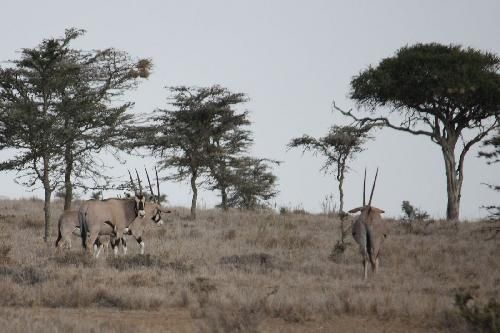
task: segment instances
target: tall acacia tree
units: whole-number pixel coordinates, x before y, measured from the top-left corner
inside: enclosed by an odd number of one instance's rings
[[[125,92],[137,87],[138,80],[149,76],[152,65],[149,59],[132,60],[130,56],[125,52],[113,49],[87,51],[72,50],[65,60],[72,65],[73,70],[66,75],[64,83],[59,91],[61,98],[58,109],[64,127],[59,133],[59,141],[63,147],[65,198],[65,209],[71,208],[72,190],[75,184],[71,179],[80,180],[91,178],[96,182],[105,177],[102,172],[104,166],[95,155],[105,148],[111,148],[119,145],[126,127],[132,122],[133,116],[126,112],[132,107],[134,103],[121,101]],[[79,186],[86,187],[80,181]]]
[[[52,193],[58,185],[58,181],[54,176],[60,167],[61,148],[58,144],[58,134],[56,129],[61,129],[61,122],[56,107],[61,99],[57,93],[65,76],[72,68],[62,61],[68,53],[67,46],[71,40],[77,36],[78,32],[69,32],[62,40],[51,39],[45,40],[36,48],[22,50],[20,60],[11,61],[9,66],[0,67],[0,149],[15,149],[18,154],[0,164],[0,170],[16,170],[26,177],[23,183],[29,186],[34,186],[39,182],[43,185],[45,202],[44,206],[45,220],[44,240],[48,241],[50,226],[50,201]]]
[[[456,45],[443,45],[432,43],[404,47],[398,50],[395,56],[384,59],[375,67],[370,67],[354,77],[351,83],[352,90],[350,96],[362,108],[372,113],[380,112],[380,116],[363,117],[355,115],[351,110],[346,111],[333,104],[337,110],[361,124],[377,124],[403,132],[427,137],[433,142],[440,146],[444,160],[447,183],[447,219],[458,221],[462,186],[464,178],[464,165],[465,157],[473,145],[481,141],[493,130],[499,126],[500,94],[500,58],[494,54]],[[457,145],[461,140],[462,146]]]

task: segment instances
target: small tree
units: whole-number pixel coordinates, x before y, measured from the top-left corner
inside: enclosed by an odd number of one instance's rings
[[[344,196],[343,185],[348,162],[353,159],[355,155],[363,150],[362,146],[370,137],[368,133],[372,126],[353,127],[355,126],[333,126],[327,135],[317,139],[307,135],[297,138],[292,139],[288,145],[288,149],[302,147],[303,151],[311,151],[315,155],[320,154],[327,158],[326,159],[321,169],[325,172],[332,172],[335,176],[338,183],[339,196],[340,204],[339,211],[341,218],[341,242],[344,243],[344,239],[346,232],[344,229]]]
[[[307,135],[292,139],[288,145],[288,149],[301,147],[303,152],[310,151],[315,155],[322,154],[326,159],[321,169],[324,173],[332,172],[335,176],[338,183],[339,197],[340,203],[339,212],[344,212],[344,199],[343,183],[345,178],[345,174],[348,168],[347,164],[349,160],[353,159],[355,155],[363,150],[362,145],[370,138],[368,134],[371,127],[365,126],[360,128],[351,126],[333,126],[327,135],[317,139]]]
[[[254,209],[266,206],[266,202],[275,197],[278,193],[276,186],[277,177],[271,172],[269,163],[276,164],[280,162],[266,159],[259,159],[251,157],[241,157],[234,162],[229,179],[229,194],[227,202],[227,207],[235,207],[247,209]]]
[[[500,58],[494,54],[454,45],[448,46],[432,43],[400,48],[394,57],[383,59],[377,67],[364,70],[351,81],[352,90],[349,96],[372,113],[381,110],[389,115],[376,117],[357,117],[350,111],[345,111],[334,105],[337,110],[361,124],[376,124],[415,135],[427,136],[433,142],[440,146],[444,160],[448,194],[447,211],[447,219],[458,221],[462,186],[464,175],[464,159],[470,148],[487,136],[489,132],[498,127],[500,122],[498,115],[500,108]],[[398,124],[389,118],[394,114],[398,114],[404,118]],[[458,140],[464,141],[461,149],[457,149]]]
[[[428,218],[429,218],[429,214],[425,211],[418,208],[413,207],[410,203],[409,201],[403,201],[402,204],[401,208],[403,213],[404,213],[404,218],[410,221],[415,220],[424,220]]]
[[[225,167],[226,159],[236,151],[242,150],[248,141],[246,132],[238,127],[247,124],[246,113],[236,115],[231,106],[247,101],[245,95],[241,93],[233,93],[222,87],[216,85],[204,88],[179,86],[170,88],[171,95],[169,99],[173,109],[165,109],[159,110],[149,119],[152,124],[133,128],[130,132],[133,147],[146,147],[156,156],[161,159],[159,165],[161,169],[175,169],[175,173],[167,178],[179,181],[189,179],[192,191],[191,218],[196,219],[197,194],[200,180],[207,182],[212,172]],[[217,188],[225,193],[226,183],[222,181],[218,183]]]

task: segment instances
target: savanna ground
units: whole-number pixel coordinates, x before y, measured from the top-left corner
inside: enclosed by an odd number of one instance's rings
[[[4,332],[342,332],[464,332],[468,330],[454,303],[456,292],[470,290],[478,303],[498,298],[500,291],[500,237],[486,240],[491,235],[482,231],[488,223],[461,223],[458,228],[445,221],[415,227],[412,233],[399,221],[388,221],[390,232],[384,245],[380,273],[363,282],[361,258],[351,236],[346,237],[351,244],[342,255],[333,249],[339,237],[339,221],[333,217],[296,213],[278,214],[270,211],[252,212],[231,211],[226,214],[216,210],[200,211],[198,221],[187,220],[188,211],[180,208],[168,217],[166,225],[159,227],[151,225],[144,236],[147,255],[139,256],[136,241],[128,239],[129,255],[115,258],[110,252],[95,260],[82,253],[80,242],[75,237],[71,251],[57,251],[54,247],[58,217],[61,211],[60,203],[54,203],[52,238],[48,244],[43,242],[43,203],[36,200],[6,200],[0,202],[0,329]]]

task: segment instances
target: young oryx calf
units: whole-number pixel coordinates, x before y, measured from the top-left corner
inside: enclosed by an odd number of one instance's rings
[[[387,234],[386,227],[382,220],[381,213],[385,212],[378,208],[371,206],[372,199],[378,174],[378,168],[377,170],[372,188],[368,205],[365,204],[366,169],[365,172],[363,187],[363,206],[350,210],[349,213],[362,212],[356,219],[352,227],[352,236],[359,245],[360,251],[363,257],[364,279],[367,279],[368,261],[370,262],[372,269],[375,273],[378,271],[380,251],[383,241]]]

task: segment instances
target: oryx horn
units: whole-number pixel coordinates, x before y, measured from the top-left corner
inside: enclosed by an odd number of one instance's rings
[[[139,176],[138,173],[137,169],[135,169],[137,178],[138,179],[140,194],[142,195],[143,193],[141,181]]]
[[[155,165],[156,180],[157,184],[157,191],[158,199],[158,203],[160,203],[160,192],[159,179],[157,169]]]
[[[149,175],[145,166],[145,171],[146,173],[149,186],[153,201],[157,201],[155,199],[155,197],[152,186],[151,184]]]
[[[366,186],[366,167],[365,170],[364,175],[363,190],[363,206],[367,205],[366,204],[365,197],[366,188],[365,190]]]
[[[369,201],[368,206],[371,206],[372,199],[373,195],[376,182],[378,174],[378,167],[377,169],[374,181],[371,192]]]
[[[131,174],[130,170],[128,170],[128,171],[130,178],[131,183],[135,194],[136,192],[137,194],[137,189],[132,177]]]

